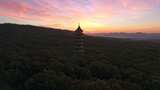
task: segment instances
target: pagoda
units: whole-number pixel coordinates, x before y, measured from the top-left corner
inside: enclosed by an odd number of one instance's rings
[[[75,53],[78,55],[83,55],[84,53],[84,36],[83,31],[80,26],[79,24],[78,27],[75,31],[74,34],[75,32]]]

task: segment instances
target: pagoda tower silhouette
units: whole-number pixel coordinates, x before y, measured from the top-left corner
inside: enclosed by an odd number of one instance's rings
[[[75,33],[75,53],[77,56],[81,56],[81,58],[84,54],[84,36],[83,31],[80,25],[81,24],[79,24],[77,29],[76,29],[74,33]]]

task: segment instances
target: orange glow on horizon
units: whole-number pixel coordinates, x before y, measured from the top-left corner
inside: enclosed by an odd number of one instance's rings
[[[4,23],[8,22],[37,25],[41,26],[57,28],[72,30],[74,30],[77,28],[77,24],[81,22],[81,27],[83,28],[86,33],[91,33],[112,32],[141,32],[160,33],[160,0],[0,0],[0,23]]]

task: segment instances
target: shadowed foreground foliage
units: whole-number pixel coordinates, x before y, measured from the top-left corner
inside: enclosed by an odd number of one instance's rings
[[[37,27],[26,25],[5,24],[1,24],[0,27],[0,90],[160,90],[160,42],[156,41],[135,41],[119,39],[97,37],[85,36],[85,53],[83,59],[76,57],[73,52],[74,50],[74,37],[73,32],[62,30],[47,28]]]

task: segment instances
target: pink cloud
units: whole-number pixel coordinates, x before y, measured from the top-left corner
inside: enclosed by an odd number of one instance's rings
[[[152,8],[150,4],[155,1],[153,0],[152,2],[149,0],[143,1],[145,0],[138,1],[132,0],[100,0],[102,1],[96,0],[88,0],[88,2],[87,4],[86,2],[87,0],[74,0],[76,1],[70,0],[62,0],[64,1],[55,0],[49,1],[51,0],[32,0],[32,2],[23,1],[15,0],[6,1],[2,0],[4,1],[0,1],[0,7],[2,12],[2,10],[5,11],[0,13],[14,13],[17,15],[15,16],[23,17],[28,15],[28,17],[31,16],[44,17],[55,16],[72,15],[76,17],[86,17],[88,13],[89,14],[95,14],[100,13],[100,15],[104,14],[108,15],[107,14],[111,15],[112,14],[117,14],[120,12],[118,11],[123,11],[123,10],[136,12],[141,11],[139,12]],[[159,2],[159,0],[155,0],[157,2]],[[148,2],[146,4],[146,1]],[[86,6],[88,7],[83,7]],[[86,5],[83,5],[84,4]]]
[[[61,24],[67,23],[74,24],[72,23],[78,22],[82,20],[101,21],[105,22],[114,21],[116,16],[117,17],[125,18],[130,17],[145,17],[142,15],[146,13],[144,12],[149,12],[156,8],[160,6],[160,0],[0,0],[0,16],[10,17],[11,18],[15,18],[19,20],[27,20],[40,22],[44,24],[49,24],[59,26],[66,26]]]

